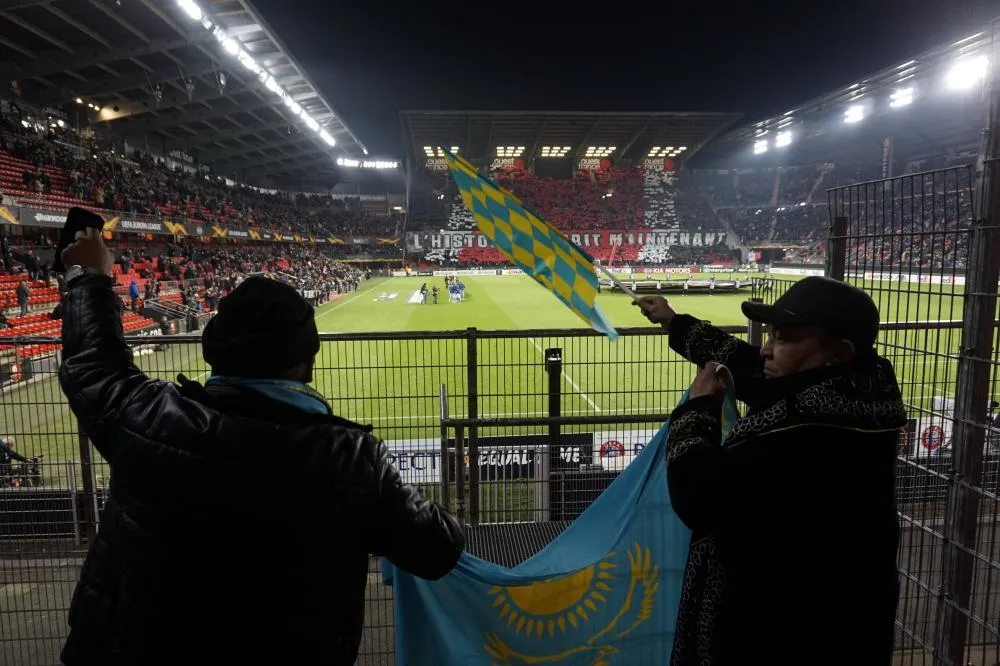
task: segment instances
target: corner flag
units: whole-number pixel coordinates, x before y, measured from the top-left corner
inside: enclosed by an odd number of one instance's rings
[[[443,153],[466,206],[470,209],[480,230],[500,252],[514,262],[516,266],[558,297],[562,302],[596,330],[614,340],[618,337],[617,332],[596,305],[599,284],[593,258],[568,240],[562,233],[527,209],[523,203],[512,194],[478,173],[473,164],[441,147]]]

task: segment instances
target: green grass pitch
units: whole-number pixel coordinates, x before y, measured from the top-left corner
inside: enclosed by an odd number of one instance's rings
[[[359,290],[317,309],[319,331],[344,335],[323,344],[314,377],[314,386],[330,399],[336,414],[376,426],[376,433],[387,440],[440,440],[439,395],[442,384],[447,388],[451,415],[466,415],[469,395],[468,340],[460,335],[443,338],[357,340],[349,334],[370,332],[461,331],[473,327],[486,335],[475,343],[476,365],[475,385],[480,416],[540,416],[547,413],[547,378],[543,356],[546,348],[562,348],[561,407],[563,414],[631,415],[669,412],[692,377],[692,368],[669,350],[665,334],[624,337],[613,343],[601,337],[490,337],[489,331],[586,328],[585,324],[544,289],[525,276],[462,277],[467,286],[465,302],[450,304],[441,278],[379,278],[363,284]],[[15,435],[18,450],[28,455],[45,454],[50,482],[64,482],[71,473],[63,461],[79,459],[77,428],[54,376],[6,391],[0,398],[0,435]],[[895,363],[908,404],[927,409],[931,396],[953,396],[960,331],[948,329],[882,333],[880,350]],[[887,283],[865,283],[888,321],[961,320],[962,304],[961,289],[938,285],[901,285],[912,290],[896,294]],[[136,356],[139,367],[157,378],[172,380],[179,372],[203,382],[209,374],[196,344],[173,344],[166,350]],[[746,294],[671,296],[673,307],[720,325],[745,325],[739,306]],[[649,326],[626,295],[605,293],[598,300],[608,319],[618,327]],[[443,288],[438,304],[415,305],[407,302],[424,280]],[[513,429],[490,428],[480,432],[480,436],[515,434]],[[621,425],[621,430],[651,427]]]

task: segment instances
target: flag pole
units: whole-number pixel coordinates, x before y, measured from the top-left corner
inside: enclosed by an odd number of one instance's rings
[[[616,286],[631,297],[634,301],[638,300],[636,293],[630,288],[616,278],[603,264],[600,264],[596,267],[610,279],[614,286]]]

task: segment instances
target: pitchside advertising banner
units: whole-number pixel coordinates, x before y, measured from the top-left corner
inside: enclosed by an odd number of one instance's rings
[[[625,245],[713,247],[725,244],[726,234],[723,232],[685,232],[670,230],[649,230],[641,232],[609,231],[563,232],[571,241],[582,249],[599,249]],[[409,251],[419,252],[438,249],[451,250],[459,250],[467,248],[485,248],[490,246],[488,239],[477,231],[410,232],[406,233],[406,246]]]
[[[204,222],[180,221],[150,216],[118,214],[95,210],[105,220],[104,232],[160,235],[178,237],[226,238],[253,241],[299,243],[361,245],[399,245],[400,238],[357,237],[343,238],[332,236],[320,237],[287,232],[208,224]],[[67,213],[23,206],[0,206],[0,224],[53,228],[62,228]]]
[[[656,433],[656,428],[644,430],[565,434],[561,435],[558,450],[550,452],[550,468],[552,472],[577,471],[584,467],[601,466],[605,471],[619,472],[625,469],[639,454]],[[535,435],[492,437],[479,437],[477,459],[480,481],[535,479],[537,458],[550,448],[547,434]],[[442,457],[439,439],[387,440],[390,461],[398,469],[404,482],[412,484],[432,484],[441,482]],[[454,460],[454,439],[447,440],[449,460]],[[465,464],[469,465],[470,461],[466,447]]]
[[[483,481],[522,479],[534,479],[537,457],[549,449],[548,435],[533,435],[477,438],[479,478]],[[441,441],[436,439],[387,440],[390,462],[396,466],[404,482],[415,484],[440,483],[442,466],[441,451]],[[561,435],[559,449],[550,453],[550,471],[579,470],[581,466],[589,466],[597,459],[593,445],[594,437],[591,433]],[[447,440],[450,461],[454,458],[454,439]],[[470,464],[467,448],[464,463]]]
[[[954,426],[952,415],[955,409],[955,399],[945,396],[933,396],[931,400],[931,414],[910,420],[903,452],[915,457],[951,456],[953,450],[952,441]],[[985,448],[984,453],[988,455],[1000,454],[1000,417],[990,403],[984,407],[983,415],[988,417],[989,424],[986,431]]]

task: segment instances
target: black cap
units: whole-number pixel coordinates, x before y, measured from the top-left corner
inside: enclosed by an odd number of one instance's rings
[[[250,378],[279,378],[295,365],[313,359],[321,347],[313,307],[291,286],[280,281],[263,277],[249,277],[219,303],[218,312],[205,327],[202,340],[204,359],[211,366],[213,374]]]
[[[876,305],[868,295],[860,289],[830,278],[814,276],[805,278],[793,285],[771,305],[749,302],[742,303],[742,311],[749,320],[777,326],[809,325],[820,327],[843,339],[851,341],[859,351],[871,348],[875,343],[879,326],[879,313]]]

